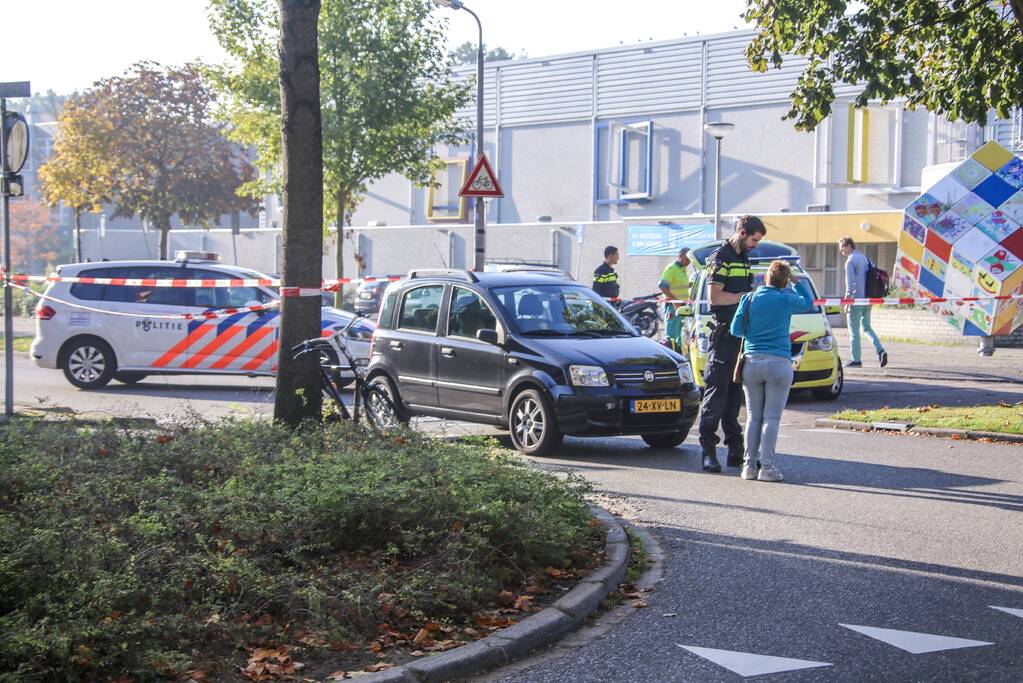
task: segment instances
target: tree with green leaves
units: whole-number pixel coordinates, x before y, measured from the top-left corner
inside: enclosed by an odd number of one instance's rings
[[[281,168],[283,187],[282,286],[318,290],[322,279],[323,207],[323,156],[317,26],[321,0],[279,0],[278,88],[281,115],[278,124],[282,158]],[[290,349],[304,340],[319,335],[322,305],[318,296],[283,297],[274,418],[287,424],[296,425],[306,418],[319,418],[322,405],[318,354],[306,354],[298,358],[291,357]]]
[[[255,213],[259,206],[252,198],[239,195],[237,189],[254,176],[243,149],[229,143],[211,117],[215,94],[203,79],[199,69],[192,65],[165,68],[143,61],[121,76],[104,79],[75,101],[74,118],[61,118],[72,125],[66,154],[57,154],[48,165],[49,199],[65,199],[73,205],[88,208],[101,198],[114,204],[113,218],[139,216],[160,232],[159,258],[167,258],[171,218],[176,215],[185,223],[207,226],[219,222],[221,215],[243,210]],[[80,196],[67,189],[77,182],[88,189]],[[58,127],[58,140],[64,134]]]
[[[454,64],[459,65],[475,65],[477,60],[478,42],[467,41],[460,44],[450,51],[451,58]],[[484,42],[484,52],[485,62],[508,60],[526,57],[525,53],[517,55],[499,46],[489,50]]]
[[[456,121],[453,113],[469,99],[469,84],[452,80],[444,45],[443,21],[434,14],[431,0],[324,0],[321,7],[318,35],[322,123],[325,221],[336,225],[336,277],[344,277],[343,246],[346,217],[358,206],[370,182],[398,172],[420,185],[429,185],[440,162],[434,151],[435,144],[461,141],[466,126]],[[262,177],[244,187],[253,197],[280,190],[280,101],[275,88],[278,66],[275,44],[279,13],[271,0],[211,0],[211,29],[231,59],[227,66],[210,69],[216,83],[228,96],[223,114],[231,123],[231,139],[256,148]]]
[[[951,119],[984,124],[991,108],[1001,117],[1008,117],[1012,108],[1023,105],[1023,0],[903,0],[896,2],[884,0],[749,0],[744,18],[756,26],[757,34],[746,49],[747,60],[754,71],[766,71],[769,66],[780,67],[786,57],[796,55],[808,60],[791,99],[793,105],[785,118],[795,119],[797,129],[811,130],[831,113],[835,83],[859,84],[864,88],[855,101],[858,106],[904,98],[908,108],[921,106]]]

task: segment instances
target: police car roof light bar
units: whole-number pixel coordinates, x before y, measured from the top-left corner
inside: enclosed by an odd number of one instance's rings
[[[467,282],[474,283],[479,281],[475,274],[471,271],[458,269],[417,269],[408,271],[407,279],[411,279],[431,277],[453,277],[462,279]]]
[[[175,261],[181,262],[186,261],[196,261],[221,262],[221,255],[217,252],[182,250],[175,251]]]

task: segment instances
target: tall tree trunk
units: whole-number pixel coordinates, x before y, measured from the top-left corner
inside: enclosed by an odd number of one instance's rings
[[[164,260],[168,260],[169,242],[169,233],[171,229],[169,218],[165,222],[162,218],[155,226],[159,231],[159,259]]]
[[[74,212],[74,262],[78,263],[82,262],[81,235],[81,226],[80,222],[81,216],[81,209],[75,207]]]
[[[339,280],[344,277],[343,240],[346,207],[348,196],[344,189],[338,189],[335,196],[337,205],[336,216],[337,231],[336,236],[335,269],[335,277]],[[342,307],[344,296],[344,286],[339,284],[335,296],[335,305],[338,309]]]
[[[323,185],[322,140],[317,25],[320,8],[320,0],[278,0],[280,9],[279,70],[282,116],[283,186],[282,287],[320,288],[322,280],[323,219]],[[322,402],[318,354],[306,354],[297,359],[291,357],[291,348],[303,340],[320,336],[321,298],[317,296],[282,297],[274,419],[295,426],[305,418],[319,418]]]

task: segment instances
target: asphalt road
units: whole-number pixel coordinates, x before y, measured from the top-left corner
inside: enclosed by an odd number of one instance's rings
[[[555,457],[535,460],[540,467],[582,474],[632,520],[654,532],[666,552],[663,581],[646,599],[649,605],[611,631],[579,649],[499,679],[509,681],[731,681],[757,672],[771,680],[911,681],[958,680],[1011,681],[1023,680],[1023,529],[1014,515],[1023,510],[1023,447],[1006,445],[813,429],[813,418],[841,408],[1023,400],[1023,385],[963,382],[958,379],[917,381],[867,376],[851,377],[843,398],[829,405],[795,394],[783,419],[778,462],[787,482],[776,484],[741,481],[735,469],[714,476],[702,473],[693,435],[682,449],[648,450],[638,438],[568,439]],[[17,404],[61,405],[80,411],[165,418],[194,412],[209,417],[240,413],[269,414],[273,401],[271,379],[188,377],[150,378],[130,388],[115,383],[100,391],[81,392],[68,385],[60,372],[37,369],[21,354],[15,368]],[[896,634],[896,643],[911,650],[940,649],[916,654],[863,633],[873,627],[962,640]],[[427,429],[456,428],[446,423],[431,423]],[[813,668],[764,673],[798,666]],[[781,662],[763,656],[803,660]],[[1020,610],[1018,615],[991,606]]]

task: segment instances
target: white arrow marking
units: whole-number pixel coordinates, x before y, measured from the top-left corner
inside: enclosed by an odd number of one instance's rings
[[[996,606],[989,606],[990,608],[1004,612],[1013,615],[1017,617],[1023,618],[1023,609],[1002,607]]]
[[[844,624],[839,625],[886,643],[913,654],[919,654],[947,650],[991,645],[994,643],[954,637],[899,630]]]
[[[820,662],[717,649],[706,648],[676,644],[680,648],[695,654],[744,677],[775,673],[803,669],[831,666],[831,663]]]

